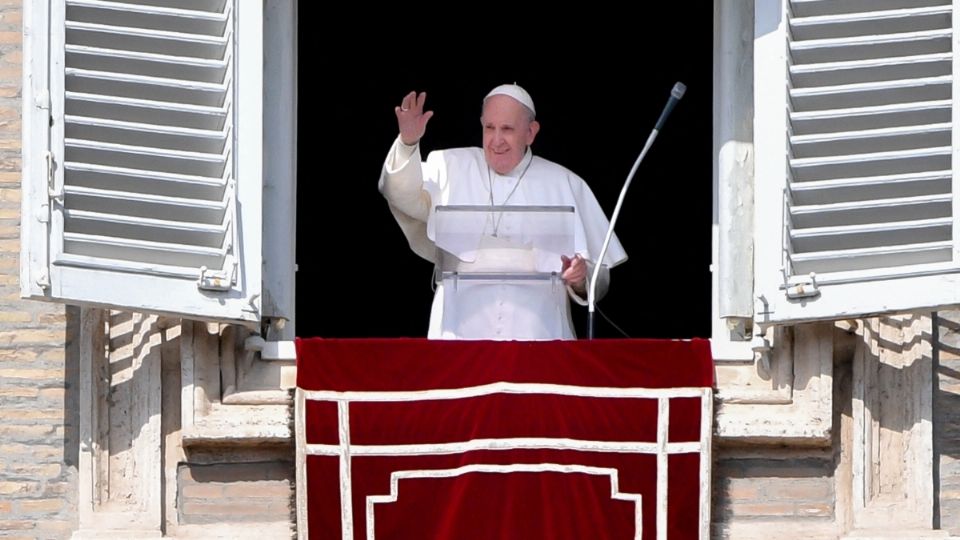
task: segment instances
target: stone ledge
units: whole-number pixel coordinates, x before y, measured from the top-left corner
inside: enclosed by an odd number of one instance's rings
[[[160,531],[149,531],[137,529],[117,530],[108,531],[100,530],[85,530],[81,529],[74,532],[71,536],[71,540],[110,540],[114,539],[119,540],[141,540],[161,538],[164,537]]]
[[[293,412],[291,407],[283,405],[266,405],[256,406],[234,405],[216,405],[208,415],[198,418],[192,426],[183,427],[182,433],[182,443],[185,448],[200,446],[232,446],[293,445]]]
[[[959,537],[951,536],[947,531],[924,529],[886,529],[882,530],[870,529],[868,530],[862,530],[852,531],[840,537],[840,540],[887,540],[896,539],[900,540],[904,539],[917,540],[929,539],[946,540],[957,540]]]

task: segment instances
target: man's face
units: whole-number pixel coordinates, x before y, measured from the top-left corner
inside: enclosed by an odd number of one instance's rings
[[[538,122],[530,120],[528,111],[517,101],[507,95],[494,95],[487,99],[484,105],[481,120],[483,128],[483,147],[487,164],[499,174],[506,174],[516,167],[522,159],[528,146],[532,143],[539,129]]]

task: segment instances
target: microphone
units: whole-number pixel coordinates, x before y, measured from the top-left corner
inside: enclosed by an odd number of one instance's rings
[[[626,193],[639,166],[673,109],[686,92],[686,86],[678,80],[673,87],[669,98],[654,128],[650,134],[642,150],[630,171],[619,196],[616,206],[612,215],[606,236],[599,255],[597,259],[587,288],[588,304],[588,339],[594,339],[594,317],[596,298],[596,288],[601,267],[611,239],[613,234],[615,224],[625,198]]]
[[[658,133],[661,130],[668,117],[676,105],[683,96],[686,90],[686,85],[678,81],[673,87],[671,91],[671,95],[660,116],[654,128]]]

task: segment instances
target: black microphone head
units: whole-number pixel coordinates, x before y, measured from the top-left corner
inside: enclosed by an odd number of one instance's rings
[[[671,96],[679,100],[682,98],[686,90],[686,86],[680,81],[676,82],[671,91]]]

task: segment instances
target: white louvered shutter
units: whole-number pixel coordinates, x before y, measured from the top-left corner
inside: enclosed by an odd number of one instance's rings
[[[951,0],[777,0],[757,3],[755,54],[757,239],[756,288],[763,300],[757,307],[760,321],[776,322],[834,318],[952,305],[960,302],[957,214],[956,151],[955,52]]]
[[[261,283],[262,3],[237,0],[54,0],[33,3],[27,45],[30,49],[25,86],[24,170],[22,293],[28,297],[221,320],[258,321]],[[43,36],[41,10],[49,9],[49,27]],[[41,52],[46,44],[50,64]]]

